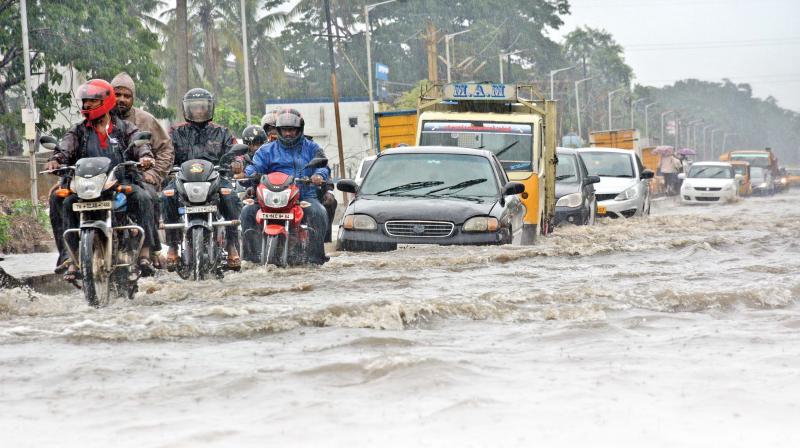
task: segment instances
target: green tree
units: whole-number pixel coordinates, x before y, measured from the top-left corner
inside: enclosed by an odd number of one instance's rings
[[[41,111],[40,130],[48,130],[58,111],[73,103],[71,93],[57,90],[57,86],[64,81],[64,68],[71,68],[89,78],[111,79],[117,72],[125,70],[137,81],[137,95],[156,116],[164,116],[167,111],[158,104],[165,90],[159,81],[160,68],[152,61],[151,53],[158,45],[157,36],[143,27],[137,17],[124,13],[131,8],[145,8],[154,6],[153,1],[113,0],[98,0],[90,2],[74,0],[62,0],[58,2],[28,2],[28,16],[32,74],[45,81],[34,87],[34,102]],[[19,2],[12,0],[0,0],[0,72],[0,141],[10,142],[12,152],[18,151],[21,126],[19,117],[24,95],[24,77]]]

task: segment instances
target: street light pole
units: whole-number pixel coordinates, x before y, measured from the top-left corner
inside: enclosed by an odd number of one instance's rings
[[[509,52],[503,52],[499,53],[499,63],[500,83],[504,83],[503,58],[509,56],[522,52],[522,50],[515,50],[517,51]]]
[[[652,106],[653,106],[659,103],[655,102],[647,104],[646,104],[644,109],[645,111],[645,137],[647,140],[647,144],[650,145],[649,132],[649,120],[648,109]]]
[[[36,137],[36,123],[38,123],[38,110],[34,108],[30,66],[30,54],[28,36],[27,9],[26,0],[21,0],[20,9],[23,51],[24,71],[26,91],[26,105],[22,112],[25,129],[24,136],[27,143],[27,147],[29,158],[30,170],[31,200],[33,208],[33,214],[36,215],[38,204],[38,191],[35,143]]]
[[[722,148],[721,149],[723,154],[726,150],[726,146],[728,137],[731,136],[737,136],[740,134],[736,133],[724,133],[723,138]]]
[[[646,98],[642,98],[631,102],[630,114],[631,122],[631,129],[635,129],[635,124],[634,113],[636,104],[646,100]]]
[[[366,31],[365,33],[366,43],[368,74],[369,106],[370,124],[369,132],[370,138],[370,152],[373,154],[377,154],[375,143],[375,138],[374,134],[375,130],[375,121],[373,75],[371,56],[371,33],[369,16],[369,12],[376,7],[382,5],[394,2],[395,0],[388,0],[378,3],[364,6],[364,12],[366,27]]]
[[[661,132],[659,144],[664,145],[665,118],[666,115],[676,112],[673,110],[669,110],[661,113]]]
[[[697,152],[696,135],[696,128],[697,124],[699,124],[703,122],[702,118],[688,123],[687,136],[687,147],[691,139],[691,147]]]
[[[587,77],[574,82],[575,90],[576,106],[576,110],[578,130],[579,141],[582,141],[582,135],[581,116],[579,94],[579,84],[592,79],[592,77]]]
[[[612,130],[612,99],[614,95],[615,94],[622,91],[626,90],[626,88],[619,88],[608,93],[608,130]]]
[[[576,67],[574,65],[572,66],[558,69],[550,71],[550,100],[554,100],[554,75],[562,71],[565,71]]]
[[[451,72],[450,49],[450,42],[455,36],[466,33],[472,30],[464,30],[458,32],[445,35],[445,51],[446,55],[447,77],[447,82],[450,83],[451,81]]]
[[[341,124],[338,90],[336,76],[336,69],[333,45],[332,24],[330,15],[330,0],[324,0],[325,15],[328,43],[328,48],[330,65],[332,89],[332,94],[334,105],[334,110],[336,129],[338,150],[340,174],[341,178],[345,178],[346,174],[344,154],[342,139]],[[347,194],[344,192],[344,202],[347,203]]]
[[[707,146],[706,139],[706,133],[708,129],[713,128],[713,125],[708,125],[703,127],[702,131],[703,155],[703,160],[708,160]]]
[[[713,161],[715,153],[714,142],[714,134],[717,132],[724,132],[723,130],[719,129],[713,129],[711,133],[710,145],[711,147],[711,158]]]
[[[245,99],[246,121],[247,125],[251,125],[251,102],[250,91],[249,68],[249,54],[248,56],[249,47],[247,37],[246,17],[247,19],[246,11],[245,0],[240,0],[241,14],[242,42],[243,47],[245,94]]]

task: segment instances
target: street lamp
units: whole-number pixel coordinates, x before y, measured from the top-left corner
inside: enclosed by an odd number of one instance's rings
[[[676,112],[673,110],[669,110],[661,113],[661,132],[659,144],[664,145],[664,140],[665,120],[665,116],[667,115]]]
[[[579,84],[592,79],[592,77],[588,77],[575,81],[574,85],[575,87],[576,111],[577,118],[578,132],[579,140],[582,141],[581,113],[580,109],[579,92]]]
[[[724,133],[723,138],[722,149],[721,147],[722,153],[725,153],[727,140],[729,136],[737,136],[740,134],[736,133]]]
[[[612,99],[614,95],[615,94],[626,90],[626,88],[619,88],[608,93],[608,130],[612,130]]]
[[[717,132],[723,132],[724,134],[724,131],[720,129],[713,129],[711,133],[711,137],[710,141],[711,145],[711,158],[713,161],[715,152],[714,145],[714,134]]]
[[[554,75],[562,71],[565,71],[570,69],[575,68],[574,64],[573,66],[571,66],[550,71],[550,99],[553,100],[554,98]]]
[[[706,141],[706,131],[711,128],[713,128],[713,125],[708,125],[703,127],[702,131],[703,149],[703,160],[708,160],[707,146]]]
[[[636,104],[646,100],[646,98],[642,98],[631,102],[630,112],[631,124],[631,129],[635,129],[635,125],[634,114]]]
[[[445,49],[446,55],[447,77],[447,82],[450,83],[451,81],[451,72],[450,51],[450,45],[449,47],[450,42],[455,36],[466,33],[472,30],[464,30],[458,32],[445,35]]]
[[[364,11],[366,27],[366,34],[365,32],[366,42],[368,74],[369,103],[370,125],[369,131],[370,139],[370,150],[373,154],[377,154],[375,148],[374,135],[375,129],[373,79],[373,74],[371,58],[371,36],[369,14],[370,11],[378,6],[394,2],[398,0],[388,0],[378,3],[364,6]]]
[[[499,61],[500,83],[504,83],[503,59],[504,57],[513,55],[521,52],[524,50],[515,50],[517,51],[503,53],[503,52],[499,53]]]
[[[655,102],[647,104],[646,104],[644,109],[645,111],[645,137],[647,140],[647,144],[650,145],[649,132],[649,120],[648,109],[652,106],[653,106],[659,103]]]
[[[696,128],[697,124],[703,123],[704,120],[700,119],[689,122],[687,126],[688,127],[687,132],[687,146],[689,146],[689,142],[691,139],[691,145],[692,149],[697,150],[696,133]]]

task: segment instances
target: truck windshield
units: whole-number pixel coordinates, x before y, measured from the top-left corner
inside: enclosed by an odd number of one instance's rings
[[[761,167],[768,168],[770,165],[770,158],[768,152],[763,152],[759,153],[737,153],[731,154],[731,160],[744,161],[749,162],[752,167]]]
[[[532,126],[528,124],[492,122],[442,121],[432,122],[423,122],[420,140],[420,146],[446,146],[489,150],[497,156],[506,171],[533,171],[533,145]]]

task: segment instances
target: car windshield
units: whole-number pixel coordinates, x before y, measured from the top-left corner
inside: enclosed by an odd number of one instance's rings
[[[692,166],[688,174],[688,178],[703,178],[726,179],[733,178],[733,173],[731,167],[725,166],[703,165],[696,165],[698,164]]]
[[[586,151],[581,153],[582,158],[586,166],[589,175],[605,177],[634,178],[633,158],[629,154],[612,152],[592,151]]]
[[[438,122],[424,122],[420,142],[420,146],[440,146],[457,147],[489,150],[497,156],[506,171],[533,171],[532,148],[532,126],[528,124],[492,122],[470,122],[440,121]]]
[[[364,195],[418,197],[430,197],[483,198],[494,197],[498,195],[497,181],[489,159],[478,156],[458,154],[433,154],[429,153],[407,154],[386,154],[375,161],[358,193]]]
[[[578,182],[578,175],[577,160],[574,155],[560,154],[558,156],[556,179],[557,182],[572,183]]]

